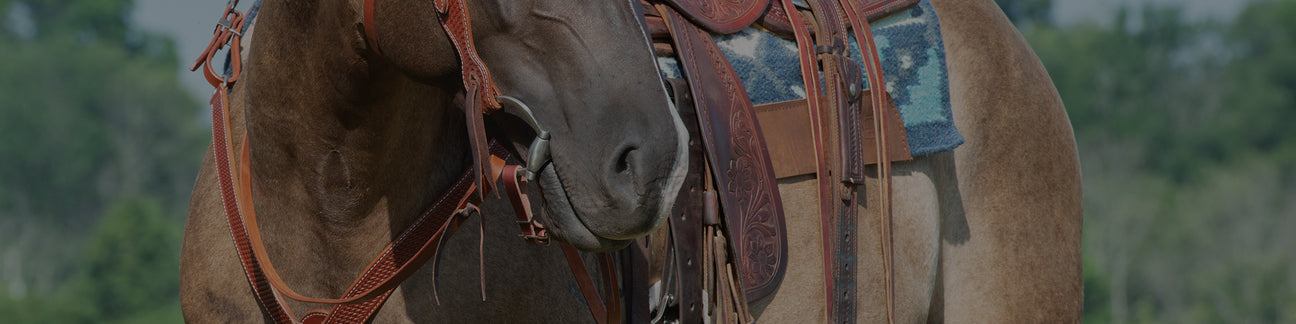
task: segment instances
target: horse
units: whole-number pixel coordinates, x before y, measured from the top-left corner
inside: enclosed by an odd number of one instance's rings
[[[1000,8],[991,0],[930,0],[939,16],[948,62],[953,119],[966,141],[953,151],[924,156],[893,165],[895,323],[944,322],[1079,322],[1083,305],[1080,246],[1082,197],[1078,152],[1066,110],[1043,65]],[[589,315],[571,284],[571,273],[560,264],[542,265],[523,273],[495,274],[487,280],[488,300],[477,300],[476,237],[469,235],[452,237],[439,269],[446,278],[440,284],[447,297],[430,318],[455,322],[478,321],[513,322],[528,321],[589,322]],[[817,210],[817,179],[811,175],[780,180],[778,186],[787,220],[789,250],[786,274],[781,285],[766,297],[748,301],[750,314],[757,322],[828,322],[824,285],[822,236]],[[887,322],[884,257],[879,246],[878,200],[871,194],[859,204],[856,323]],[[555,252],[503,240],[509,233],[508,225],[488,224],[486,262],[501,265],[518,258],[539,262],[558,257]],[[646,237],[655,246],[650,268],[661,269],[666,232],[660,230]],[[863,192],[879,190],[874,173]],[[659,306],[670,299],[659,294],[635,298],[655,297]],[[648,318],[627,318],[628,323],[649,322]],[[660,276],[644,285],[662,284]]]
[[[939,17],[946,52],[954,121],[966,142],[952,151],[923,156],[892,165],[892,231],[894,299],[887,298],[888,273],[879,198],[873,194],[859,200],[856,237],[854,321],[866,323],[977,322],[1000,323],[1078,322],[1083,309],[1083,290],[1081,269],[1082,185],[1074,135],[1063,104],[1040,60],[1003,12],[991,0],[930,0]],[[819,180],[812,174],[777,181],[785,215],[788,247],[785,276],[776,290],[764,297],[746,301],[751,317],[760,322],[830,322],[825,290],[823,225],[817,215]],[[862,192],[875,193],[881,189],[875,167]],[[659,245],[667,240],[655,234],[648,239]],[[657,252],[654,264],[666,263]],[[665,292],[652,298],[669,300]],[[654,269],[655,279],[663,270]],[[649,252],[666,250],[659,246]]]
[[[260,211],[259,231],[264,233],[264,258],[274,260],[283,283],[304,295],[336,297],[347,291],[345,284],[363,272],[368,261],[411,224],[425,207],[437,203],[437,196],[470,177],[464,170],[487,172],[476,156],[472,121],[474,96],[463,67],[475,60],[484,62],[500,94],[535,112],[524,116],[497,111],[485,117],[489,132],[514,156],[535,156],[532,143],[543,124],[551,162],[531,161],[543,211],[536,218],[553,239],[586,251],[615,251],[664,223],[683,176],[686,133],[671,105],[634,7],[627,1],[449,1],[450,9],[471,12],[469,42],[477,48],[465,57],[462,40],[446,28],[446,1],[312,1],[270,0],[260,5],[245,65],[237,55],[232,60],[241,77],[215,81],[214,112],[225,111],[216,103],[228,104],[228,139],[216,135],[196,180],[185,229],[180,271],[182,310],[187,322],[251,322],[276,320],[264,301],[253,294],[259,282],[246,275],[224,214],[231,208],[221,183],[222,151],[244,153],[228,160],[246,165],[248,186],[238,201]],[[454,260],[471,231],[444,241],[443,280],[455,283],[456,267],[480,264],[482,272],[514,268],[518,273],[490,283],[490,296],[505,297],[518,286],[534,306],[528,309],[496,304],[455,306],[465,299],[447,297],[443,305],[436,300],[437,266],[423,267],[392,292],[371,320],[375,322],[426,322],[467,314],[483,320],[517,312],[553,314],[556,304],[583,312],[584,304],[570,297],[567,282],[539,280],[539,274],[570,272],[554,248],[527,247],[513,222],[469,219],[462,226],[484,226],[479,239],[487,253],[481,263]],[[486,216],[510,209],[508,202],[476,192]],[[273,295],[293,317],[316,315],[293,312],[322,306]],[[229,29],[230,7],[222,20],[226,39],[243,31]],[[520,253],[501,261],[499,252]],[[496,233],[500,226],[514,229],[508,234]],[[451,286],[446,295],[461,295]]]
[[[967,141],[957,149],[894,165],[896,320],[902,322],[964,321],[1007,322],[1077,321],[1082,307],[1079,244],[1081,216],[1079,168],[1074,139],[1062,104],[1043,67],[1023,39],[993,2],[931,0],[939,14],[948,55],[955,122]],[[508,240],[511,225],[484,221],[489,230],[475,237],[469,232],[449,238],[437,268],[443,279],[438,284],[428,268],[420,271],[395,293],[376,321],[527,321],[589,318],[570,281],[570,274],[555,251]],[[814,210],[816,181],[812,176],[779,181],[779,189],[788,216],[789,266],[783,284],[767,298],[751,301],[751,314],[762,322],[826,321],[819,220],[792,211]],[[886,321],[882,260],[877,244],[876,200],[871,198],[860,203],[857,320],[864,322]],[[469,297],[477,294],[477,253],[471,247],[485,239],[487,269],[503,268],[522,260],[528,270],[489,277],[485,303]],[[482,207],[485,214],[507,213],[507,206],[489,201]],[[426,291],[439,284],[446,296],[438,306]],[[227,301],[209,297],[186,297],[186,304]],[[231,302],[217,303],[229,313],[238,312]],[[226,283],[238,283],[237,270],[227,267],[232,276]],[[257,311],[244,299],[242,311]],[[865,192],[877,190],[871,181]],[[405,309],[393,314],[388,307]]]

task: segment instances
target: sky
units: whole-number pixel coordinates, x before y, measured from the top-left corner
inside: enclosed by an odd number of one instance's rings
[[[196,58],[210,39],[213,27],[227,0],[137,0],[133,21],[145,30],[171,36],[176,39],[182,65],[186,67]],[[1123,7],[1140,7],[1145,4],[1182,6],[1188,19],[1228,20],[1235,16],[1247,0],[1054,0],[1054,16],[1060,24],[1067,25],[1087,23],[1110,24],[1113,10]],[[181,79],[185,86],[201,98],[211,95],[212,90],[199,73],[185,70],[181,74]],[[244,0],[241,9],[248,6],[255,0]]]

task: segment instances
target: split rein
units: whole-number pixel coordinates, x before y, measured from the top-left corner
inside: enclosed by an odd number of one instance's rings
[[[230,0],[215,28],[212,40],[189,70],[202,68],[205,78],[216,90],[211,101],[213,149],[224,211],[242,268],[262,310],[276,323],[362,323],[370,320],[396,287],[437,254],[442,241],[460,227],[467,218],[481,213],[478,208],[486,194],[495,189],[494,182],[502,179],[523,238],[530,244],[547,245],[551,241],[544,226],[534,219],[527,191],[528,185],[550,161],[549,146],[550,134],[540,126],[531,109],[518,99],[501,95],[474,47],[467,9],[463,0],[435,0],[439,20],[460,57],[465,93],[465,112],[473,163],[447,190],[373,260],[363,273],[340,298],[319,298],[306,296],[291,289],[279,275],[270,260],[262,239],[252,199],[252,179],[247,132],[243,131],[239,152],[235,155],[229,118],[230,92],[242,71],[241,40],[259,10],[260,0],[256,1],[245,15],[237,10],[238,0]],[[608,253],[600,253],[598,259],[607,298],[601,298],[577,250],[563,243],[562,248],[592,315],[598,323],[618,323],[621,317],[619,292],[613,261]],[[483,115],[499,110],[522,119],[536,134],[528,150],[527,165],[509,164],[511,154],[495,141],[487,142]],[[373,51],[381,56],[375,25],[375,0],[364,0],[364,25],[366,38]],[[302,302],[333,305],[330,310],[315,309],[298,319],[283,301],[282,296]],[[214,66],[216,54],[227,46],[225,71],[219,73]],[[484,269],[481,274],[483,299],[485,295]]]

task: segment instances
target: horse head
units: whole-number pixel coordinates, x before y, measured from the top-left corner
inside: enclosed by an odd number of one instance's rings
[[[482,0],[466,2],[474,46],[498,87],[504,109],[486,116],[492,136],[510,143],[521,156],[535,156],[529,147],[539,127],[548,132],[550,161],[527,161],[535,168],[544,203],[539,219],[557,239],[586,250],[608,250],[623,247],[631,239],[649,233],[665,221],[681,184],[686,166],[686,133],[666,93],[632,1],[536,1]],[[373,29],[365,37],[380,57],[411,78],[442,87],[463,89],[460,60],[453,42],[438,21],[436,0],[375,0],[371,9]],[[535,120],[528,123],[530,113],[516,113],[518,106],[530,108]]]

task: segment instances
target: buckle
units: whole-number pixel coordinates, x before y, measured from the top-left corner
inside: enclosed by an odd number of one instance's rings
[[[475,215],[480,215],[480,209],[474,204],[470,202],[465,202],[465,206],[455,211],[454,215],[457,217],[463,218],[465,219]]]
[[[221,17],[218,21],[216,25],[221,28],[225,30],[228,30],[232,28],[232,23],[228,18],[228,12],[226,15]]]

